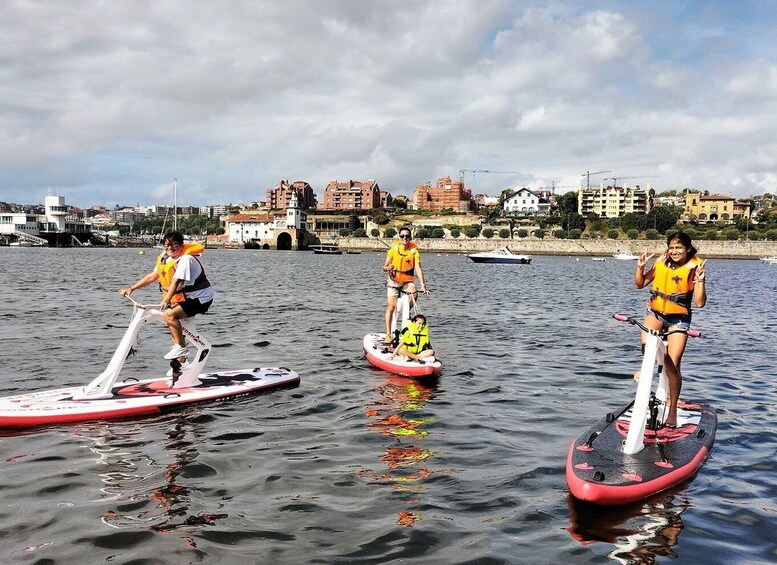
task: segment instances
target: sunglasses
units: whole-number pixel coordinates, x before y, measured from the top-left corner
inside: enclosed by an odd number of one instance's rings
[[[400,237],[398,238],[403,239],[411,239],[411,236],[407,234],[402,234],[398,236]]]

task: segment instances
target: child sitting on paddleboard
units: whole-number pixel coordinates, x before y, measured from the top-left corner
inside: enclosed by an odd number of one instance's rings
[[[406,327],[401,330],[400,337],[400,343],[391,356],[391,360],[398,354],[410,359],[419,361],[433,356],[434,354],[429,338],[428,327],[425,316],[421,314],[417,314],[408,322]]]
[[[637,262],[637,268],[634,280],[636,288],[641,289],[652,282],[650,299],[647,304],[649,311],[642,323],[647,327],[655,330],[689,330],[692,316],[691,309],[692,304],[699,308],[706,304],[705,265],[706,261],[700,259],[690,237],[682,231],[667,237],[667,251],[644,273],[647,262],[653,255],[647,256],[643,253]],[[665,366],[669,389],[669,411],[664,424],[668,427],[675,427],[677,423],[677,404],[682,383],[680,365],[688,337],[684,331],[680,331],[667,335],[667,356],[665,360]],[[642,349],[644,353],[646,335],[643,331],[641,335]],[[639,379],[639,374],[635,373],[635,379]]]

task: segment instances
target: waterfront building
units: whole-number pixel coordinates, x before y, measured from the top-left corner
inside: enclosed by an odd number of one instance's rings
[[[299,206],[296,198],[296,194],[292,194],[287,209],[283,211],[264,211],[233,214],[226,218],[225,225],[228,242],[234,246],[251,248],[290,250],[304,249],[315,240],[309,230],[306,214]]]
[[[479,207],[488,206],[495,206],[499,205],[499,196],[491,196],[484,194],[478,194],[473,197]]]
[[[270,209],[286,209],[289,205],[292,195],[296,195],[298,205],[302,210],[311,209],[315,209],[317,205],[317,200],[314,192],[311,186],[305,181],[296,181],[290,184],[288,180],[280,180],[278,184],[272,189],[266,190],[266,206]]]
[[[741,217],[750,218],[751,210],[751,204],[749,200],[735,200],[732,195],[706,195],[688,192],[685,196],[685,211],[682,217],[685,221],[694,220],[702,223],[722,221],[733,223],[736,219]]]
[[[50,244],[62,244],[67,245],[76,244],[80,245],[88,241],[91,230],[90,224],[78,217],[65,203],[65,197],[50,194],[44,198],[44,211],[41,215],[23,212],[0,213],[0,234],[18,239],[24,239],[40,243],[44,240]]]
[[[381,207],[380,189],[377,182],[373,179],[364,182],[351,180],[342,182],[335,180],[331,180],[325,189],[324,196],[323,210],[367,210]]]
[[[647,214],[652,206],[651,198],[653,192],[648,185],[647,189],[642,189],[638,186],[631,188],[627,185],[623,187],[599,185],[601,187],[585,189],[581,186],[578,191],[578,213],[583,216],[593,213],[602,218],[609,218],[620,217],[628,213]]]
[[[393,202],[393,198],[391,194],[387,191],[381,190],[379,194],[379,206],[384,209],[392,206]]]
[[[471,190],[464,188],[464,180],[454,181],[447,175],[437,180],[436,185],[432,186],[430,182],[418,184],[414,191],[411,209],[441,211],[447,209],[459,212],[477,211],[477,204],[472,196]]]
[[[394,206],[398,206],[396,205],[401,202],[400,207],[402,204],[406,208],[407,208],[409,203],[409,199],[407,196],[400,194],[402,195],[398,195],[392,199],[392,203]]]
[[[550,210],[550,202],[526,187],[522,187],[504,199],[503,208],[506,215],[511,216],[526,216],[547,215]]]

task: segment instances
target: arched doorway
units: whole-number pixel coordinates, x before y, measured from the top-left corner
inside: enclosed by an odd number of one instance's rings
[[[291,235],[287,232],[283,232],[278,235],[277,240],[277,250],[292,250],[292,240]]]

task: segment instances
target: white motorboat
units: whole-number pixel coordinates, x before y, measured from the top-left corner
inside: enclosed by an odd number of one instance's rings
[[[618,260],[636,260],[640,257],[636,255],[629,251],[620,251],[612,256]]]
[[[777,264],[777,256],[766,256],[760,258],[761,261],[768,264]]]
[[[498,248],[493,251],[476,253],[467,255],[468,258],[477,263],[502,263],[525,264],[529,264],[532,258],[528,255],[520,255],[513,253],[507,246]]]

